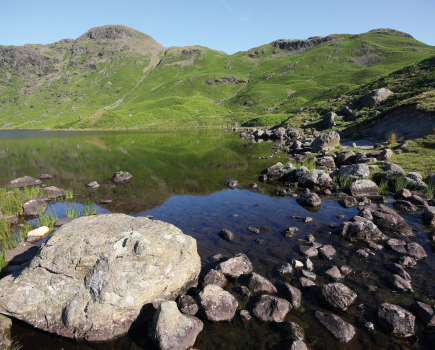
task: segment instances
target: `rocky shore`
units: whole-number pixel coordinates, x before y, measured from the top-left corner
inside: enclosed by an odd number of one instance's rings
[[[271,184],[274,196],[288,196],[312,213],[317,213],[326,199],[333,199],[345,210],[354,208],[356,214],[349,219],[343,214],[339,225],[330,225],[329,239],[311,232],[303,239],[295,238],[299,230],[296,226],[282,230],[281,236],[298,243],[298,250],[287,254],[292,258],[280,262],[276,273],[287,278],[285,283],[275,283],[257,270],[248,255],[241,253],[225,257],[216,247],[216,254],[201,263],[195,240],[173,225],[145,217],[133,217],[122,214],[97,215],[64,221],[40,249],[29,243],[14,255],[16,268],[0,281],[0,313],[26,322],[34,327],[66,337],[96,341],[109,340],[133,331],[145,331],[151,341],[160,349],[187,349],[194,346],[197,339],[212,324],[238,321],[251,328],[255,322],[278,325],[273,330],[281,334],[285,349],[307,349],[313,347],[304,329],[308,327],[292,319],[292,314],[302,312],[307,305],[316,305],[316,311],[310,311],[311,327],[321,327],[337,343],[355,344],[361,331],[373,336],[378,332],[394,338],[414,338],[419,331],[432,340],[435,323],[435,313],[430,295],[424,301],[414,283],[414,271],[434,253],[412,239],[415,232],[402,213],[417,213],[421,224],[430,231],[435,223],[435,202],[427,190],[435,181],[435,176],[406,171],[390,161],[393,150],[374,150],[369,153],[339,150],[340,135],[335,132],[324,134],[314,131],[305,133],[291,128],[272,129],[243,131],[240,136],[250,142],[273,141],[273,153],[269,159],[279,154],[288,158],[285,162],[271,162],[259,176],[259,181]],[[344,253],[334,243],[333,237],[358,247],[353,257],[364,262],[374,256],[382,256],[383,263],[366,274],[382,272],[389,294],[406,294],[406,304],[378,298],[362,303],[360,295],[356,291],[352,269],[342,262]],[[230,246],[238,236],[227,227],[216,233],[217,239]],[[117,185],[128,184],[132,177],[129,173],[119,172],[110,179]],[[27,209],[43,210],[46,201],[33,199],[25,204]],[[3,334],[10,334],[10,320],[2,315],[0,324]],[[248,226],[247,231],[256,234],[269,231],[267,227]],[[233,179],[225,185],[233,190],[241,185]],[[427,239],[435,250],[433,232],[428,232]],[[25,177],[24,183],[36,185],[39,180]],[[397,190],[397,179],[401,179],[406,187]],[[56,190],[47,188],[49,198],[56,196]],[[314,219],[300,217],[307,225]],[[98,188],[97,183],[88,186],[91,191]],[[249,186],[254,192],[258,185],[253,183]],[[429,288],[434,288],[433,281],[429,281]]]

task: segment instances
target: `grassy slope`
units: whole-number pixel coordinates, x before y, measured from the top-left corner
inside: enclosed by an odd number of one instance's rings
[[[0,111],[0,126],[31,128],[99,128],[110,129],[125,128],[218,125],[236,122],[246,125],[274,125],[296,115],[295,121],[306,115],[300,109],[317,111],[327,106],[327,101],[370,81],[374,78],[391,72],[435,54],[434,48],[396,33],[374,31],[359,35],[333,35],[324,43],[317,43],[299,55],[291,56],[296,50],[288,50],[269,44],[230,56],[223,53],[198,46],[147,51],[148,46],[141,47],[139,39],[127,41],[93,40],[84,39],[57,49],[46,48],[44,55],[62,56],[63,66],[54,74],[24,80],[11,69],[2,69],[0,86],[8,91],[2,94],[3,101]],[[229,76],[238,77],[239,83],[223,84],[223,78]],[[3,84],[7,79],[8,72],[12,83]],[[157,66],[144,72],[147,66],[153,67],[159,62]],[[33,91],[24,96],[25,89]],[[184,55],[182,50],[187,51],[192,55]],[[82,50],[73,50],[78,44]],[[26,117],[16,119],[17,114]]]

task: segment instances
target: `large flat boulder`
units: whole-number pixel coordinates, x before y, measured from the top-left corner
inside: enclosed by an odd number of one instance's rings
[[[126,333],[132,328],[143,326],[158,306],[164,301],[173,300],[192,286],[196,286],[201,266],[195,239],[186,235],[178,228],[170,224],[142,217],[137,218],[122,214],[111,214],[79,218],[61,227],[47,242],[28,266],[17,275],[8,275],[0,281],[0,313],[12,316],[40,329],[66,337],[87,339],[93,341],[109,340]]]
[[[322,134],[313,141],[311,145],[313,151],[316,152],[326,151],[332,149],[336,147],[340,144],[340,136],[336,131],[332,131],[326,134]]]
[[[42,183],[42,181],[38,179],[29,176],[26,176],[12,180],[7,184],[6,183],[6,188],[20,188],[34,186],[43,184]]]

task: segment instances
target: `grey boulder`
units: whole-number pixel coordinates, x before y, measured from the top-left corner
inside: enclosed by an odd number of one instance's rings
[[[277,293],[277,290],[275,286],[268,280],[262,276],[256,273],[252,273],[249,278],[248,285],[249,288],[255,293],[269,293],[273,294]]]
[[[319,295],[321,299],[327,304],[334,309],[342,310],[346,310],[355,300],[358,295],[345,285],[341,283],[332,283],[330,284],[326,284],[320,287],[319,291]]]
[[[352,165],[346,165],[341,167],[340,169],[339,176],[342,178],[348,178],[359,179],[368,178],[370,173],[370,172],[369,168],[367,164],[354,164]]]
[[[161,304],[155,313],[152,321],[149,326],[149,335],[151,339],[160,350],[184,350],[193,346],[199,333],[203,330],[203,323],[196,317],[184,315],[178,310],[177,305],[174,301],[166,301]]]
[[[336,338],[339,342],[346,343],[352,339],[355,334],[355,330],[353,326],[348,323],[344,321],[339,317],[333,314],[324,313],[319,311],[315,311],[315,316],[320,323]]]
[[[251,273],[253,269],[252,263],[246,255],[241,253],[235,255],[235,257],[221,263],[216,267],[216,270],[222,273],[226,276],[235,279],[239,278],[242,275]]]
[[[403,337],[407,337],[411,336],[415,333],[414,329],[415,321],[415,316],[408,311],[397,305],[386,303],[384,303],[379,306],[377,311],[379,322],[386,331],[394,336]]]
[[[218,322],[221,321],[230,321],[234,316],[238,306],[239,305],[235,297],[230,294],[230,293],[215,285],[207,285],[202,292],[198,295],[197,299],[197,303],[199,307],[199,314],[203,317],[210,321]]]
[[[286,300],[274,296],[266,295],[261,295],[254,307],[253,313],[256,317],[265,322],[282,322],[289,311],[290,311],[291,307],[290,303]]]
[[[41,249],[31,263],[19,273],[19,277],[13,274],[7,276],[0,280],[0,313],[22,320],[37,328],[66,337],[87,339],[93,341],[109,340],[126,333],[133,327],[139,327],[151,317],[152,313],[162,302],[174,299],[191,287],[196,286],[201,266],[195,239],[183,234],[181,230],[170,224],[142,217],[133,217],[122,214],[110,214],[79,218],[57,230]]]
[[[311,147],[314,152],[318,152],[325,151],[332,149],[336,147],[340,144],[340,136],[337,132],[333,131],[326,134],[322,134],[318,137],[312,142]]]
[[[8,188],[20,188],[34,186],[43,184],[42,183],[42,181],[38,179],[29,176],[26,176],[12,180],[8,183],[7,183],[5,187]]]
[[[357,180],[346,186],[345,190],[349,195],[354,196],[375,196],[379,195],[379,189],[376,183],[370,180]]]

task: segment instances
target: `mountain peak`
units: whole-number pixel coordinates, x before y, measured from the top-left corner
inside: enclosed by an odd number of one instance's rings
[[[106,25],[102,26],[96,27],[90,29],[84,34],[80,37],[81,39],[106,40],[113,40],[129,38],[138,38],[149,37],[149,36],[139,31],[133,29],[126,26],[120,25]]]

